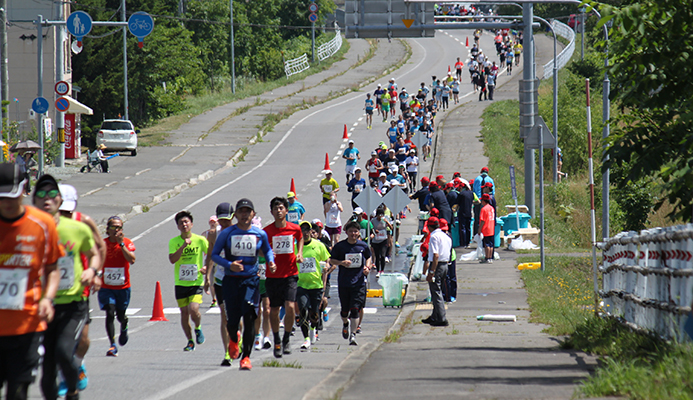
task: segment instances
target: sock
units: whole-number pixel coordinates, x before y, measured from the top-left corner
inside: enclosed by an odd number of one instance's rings
[[[79,357],[75,355],[74,357],[75,363],[76,364],[81,366],[82,364],[83,366],[83,357]]]
[[[273,332],[274,339],[274,343],[277,344],[279,344],[281,340],[279,333],[280,332]]]
[[[291,332],[290,330],[284,332],[282,344],[286,344],[290,342]]]
[[[351,329],[350,329],[352,334],[356,332],[358,325],[358,318],[352,318],[350,319],[351,323]]]

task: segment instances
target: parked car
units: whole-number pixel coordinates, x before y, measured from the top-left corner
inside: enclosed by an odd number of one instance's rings
[[[97,146],[103,144],[107,147],[107,151],[116,150],[129,150],[132,156],[137,156],[137,143],[138,145],[137,135],[140,131],[135,129],[131,121],[125,120],[109,119],[111,120],[104,120],[97,134],[96,142]]]

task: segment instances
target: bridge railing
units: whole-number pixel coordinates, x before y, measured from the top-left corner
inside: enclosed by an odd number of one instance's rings
[[[562,68],[570,61],[575,49],[575,31],[567,25],[559,21],[556,20],[552,21],[552,26],[557,35],[562,37],[569,41],[569,43],[557,56],[557,70]],[[553,77],[553,71],[554,61],[553,59],[543,66],[543,79],[547,79]]]
[[[328,58],[333,55],[341,48],[342,44],[342,37],[339,28],[338,26],[335,32],[335,37],[328,42],[323,44],[319,46],[317,51],[318,59],[322,61]]]
[[[285,71],[287,78],[292,75],[297,74],[306,70],[310,67],[306,52],[303,55],[294,59],[289,60],[285,61],[284,66]]]

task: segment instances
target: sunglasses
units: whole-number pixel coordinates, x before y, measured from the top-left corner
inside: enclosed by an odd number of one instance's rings
[[[118,230],[122,230],[124,228],[121,226],[109,226],[108,229],[118,231]]]
[[[60,193],[60,191],[56,189],[48,191],[44,190],[42,190],[36,191],[35,196],[42,199],[46,197],[53,199],[53,198],[57,197]]]

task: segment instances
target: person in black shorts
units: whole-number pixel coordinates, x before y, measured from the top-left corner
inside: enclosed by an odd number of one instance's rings
[[[338,287],[341,309],[340,314],[343,324],[342,334],[344,339],[348,339],[350,345],[357,345],[355,338],[357,329],[359,325],[359,314],[362,310],[366,301],[366,280],[372,265],[370,247],[360,239],[360,226],[356,221],[350,221],[345,227],[347,239],[339,242],[332,248],[330,263],[335,266],[339,266]]]

